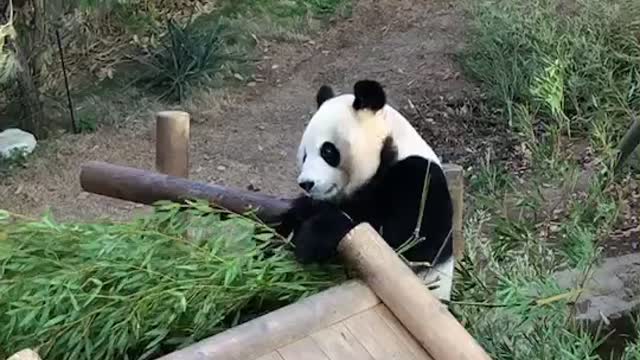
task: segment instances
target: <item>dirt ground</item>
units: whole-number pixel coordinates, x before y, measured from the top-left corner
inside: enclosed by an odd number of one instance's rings
[[[475,88],[462,78],[453,57],[462,47],[463,21],[461,11],[448,1],[388,0],[364,0],[355,2],[352,18],[335,22],[315,40],[304,43],[281,44],[261,42],[259,46],[264,55],[255,77],[265,80],[239,90],[231,90],[213,99],[211,108],[200,108],[192,112],[191,179],[285,195],[297,193],[295,157],[296,148],[306,120],[315,109],[315,93],[320,84],[330,84],[339,92],[349,92],[357,79],[370,78],[380,81],[386,88],[390,102],[411,118],[446,161],[463,161],[477,156],[481,148],[502,142],[491,134],[499,130],[476,125],[470,130],[469,123],[473,120]],[[146,169],[154,169],[154,124],[151,114],[139,122],[144,125],[121,129],[102,129],[93,134],[67,135],[42,147],[37,156],[33,156],[28,167],[0,184],[0,207],[25,214],[39,215],[49,206],[55,217],[61,219],[125,218],[144,207],[83,192],[79,184],[80,165],[86,161],[97,160]]]

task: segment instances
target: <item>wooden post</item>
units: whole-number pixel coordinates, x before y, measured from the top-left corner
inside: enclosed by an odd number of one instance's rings
[[[464,180],[463,169],[461,166],[453,164],[443,164],[444,172],[447,179],[449,190],[452,198],[454,211],[453,218],[453,227],[452,236],[454,257],[458,259],[463,255],[465,246],[464,241],[463,229],[464,191]]]
[[[352,230],[339,244],[338,251],[348,264],[356,269],[367,284],[435,360],[490,359],[484,350],[466,330],[450,313],[445,306],[426,289],[424,285],[408,266],[399,258],[393,250],[375,231],[368,223],[362,223]]]
[[[164,111],[156,114],[156,167],[158,171],[165,174],[179,177],[188,178],[189,168],[189,145],[190,117],[188,113],[179,111]]]

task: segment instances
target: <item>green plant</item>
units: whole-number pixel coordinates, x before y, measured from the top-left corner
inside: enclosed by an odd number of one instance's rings
[[[0,177],[7,177],[14,171],[19,168],[23,168],[26,166],[27,158],[23,150],[19,149],[12,149],[10,156],[4,156],[0,155]]]
[[[161,39],[161,47],[155,50],[147,57],[138,59],[144,66],[145,72],[138,82],[143,84],[147,88],[159,91],[161,97],[179,101],[185,100],[193,87],[209,82],[222,73],[222,68],[227,62],[240,60],[239,56],[234,56],[226,51],[223,23],[219,21],[210,28],[206,27],[200,27],[193,21],[189,21],[184,25],[180,25],[169,19],[166,35]]]
[[[0,358],[26,347],[37,347],[44,359],[105,359],[120,358],[143,359],[156,357],[319,291],[345,279],[340,267],[305,267],[296,262],[286,243],[270,229],[246,216],[232,215],[199,202],[182,205],[164,202],[158,204],[154,214],[125,223],[58,223],[47,215],[39,221],[0,210],[0,347]]]
[[[499,108],[505,114],[504,119],[519,136],[529,165],[526,174],[513,175],[507,165],[485,161],[472,175],[466,222],[467,253],[460,263],[452,308],[471,332],[495,359],[600,359],[597,350],[606,338],[600,333],[595,334],[574,320],[574,306],[593,265],[598,260],[600,242],[608,237],[618,215],[620,200],[615,193],[611,173],[617,158],[616,144],[628,126],[630,115],[640,109],[640,2],[629,0],[598,1],[594,0],[483,0],[466,2],[470,21],[468,47],[460,60],[468,74],[480,81],[490,100],[490,105]],[[569,267],[577,271],[579,280],[569,288],[561,288],[555,276],[556,271]],[[587,144],[593,172],[586,172],[580,159],[573,156],[576,140]],[[520,213],[517,218],[505,210],[505,199],[512,200]],[[630,359],[637,355],[637,345],[629,344],[626,357]],[[576,186],[578,179],[587,185]]]
[[[610,2],[591,0],[568,2],[556,0],[517,1],[497,0],[470,1],[468,9],[471,15],[470,46],[461,60],[468,73],[483,82],[493,104],[505,108],[509,125],[527,128],[532,119],[546,125],[547,131],[537,133],[538,137],[552,129],[556,133],[545,141],[558,142],[557,136],[584,134],[589,136],[595,127],[606,131],[608,137],[619,138],[626,129],[630,114],[640,108],[640,41],[638,37],[640,33],[640,3],[632,0],[617,0]],[[607,152],[612,143],[603,144],[594,139],[593,145],[603,152]],[[556,14],[563,10],[562,17]],[[517,115],[526,115],[519,120]],[[605,127],[600,121],[608,122]]]

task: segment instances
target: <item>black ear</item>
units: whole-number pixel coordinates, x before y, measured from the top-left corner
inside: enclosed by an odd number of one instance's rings
[[[354,110],[359,110],[368,109],[373,111],[377,111],[383,108],[386,103],[386,95],[380,83],[370,80],[360,80],[354,86],[354,91],[355,99],[353,104]]]
[[[331,87],[327,85],[322,85],[324,86],[321,86],[317,93],[316,97],[317,107],[319,107],[327,100],[334,97],[335,95],[332,88]]]

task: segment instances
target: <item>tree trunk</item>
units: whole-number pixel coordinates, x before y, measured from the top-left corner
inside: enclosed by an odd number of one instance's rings
[[[48,31],[46,17],[45,0],[33,0],[32,4],[34,9],[33,19],[33,23],[30,36],[30,50],[31,58],[29,62],[31,66],[35,81],[37,82],[41,75],[46,74],[46,59],[48,55],[49,47]]]
[[[25,55],[18,45],[14,43],[14,51],[19,66],[16,76],[18,89],[24,113],[24,118],[22,124],[24,130],[31,132],[39,139],[44,138],[46,134],[44,125],[46,121],[42,104],[40,100],[40,93],[33,79],[27,59]]]
[[[5,50],[13,52],[18,65],[16,76],[16,85],[24,114],[24,118],[21,126],[23,129],[33,133],[38,138],[42,138],[47,135],[44,130],[45,117],[39,91],[34,81],[28,61],[19,43],[11,39],[5,39]],[[7,24],[11,16],[8,14],[9,6],[9,0],[0,0],[0,24]]]

